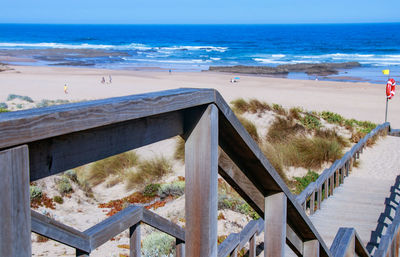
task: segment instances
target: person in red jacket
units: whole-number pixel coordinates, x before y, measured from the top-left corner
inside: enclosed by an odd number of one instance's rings
[[[392,78],[388,80],[386,88],[386,95],[388,99],[391,99],[395,94],[395,87],[396,83],[394,79]]]

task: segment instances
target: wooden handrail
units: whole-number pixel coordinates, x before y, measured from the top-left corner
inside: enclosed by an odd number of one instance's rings
[[[219,245],[218,250],[218,257],[227,257],[225,256],[230,255],[235,251],[240,251],[244,247],[246,243],[251,241],[254,236],[260,234],[263,230],[264,225],[264,221],[260,218],[261,219],[250,221],[243,229],[240,233],[232,233]],[[255,248],[255,239],[251,243],[250,248]]]
[[[330,168],[324,170],[315,182],[310,183],[296,198],[297,202],[305,208],[307,200],[311,197],[310,210],[310,214],[314,214],[314,205],[311,206],[311,203],[314,203],[315,198],[315,194],[317,194],[318,200],[317,208],[319,208],[321,200],[323,200],[321,196],[322,194],[322,187],[324,187],[325,193],[325,197],[329,195],[333,192],[333,188],[338,186],[339,184],[343,183],[344,178],[348,175],[348,171],[351,167],[353,160],[359,158],[359,154],[365,146],[369,139],[382,131],[390,129],[390,123],[383,123],[375,128],[350,149],[341,159],[337,160],[332,164]],[[331,178],[336,176],[336,182]],[[341,178],[339,181],[339,174]]]
[[[370,257],[368,252],[363,245],[361,240],[354,228],[339,228],[339,229],[335,237],[330,249],[331,252],[334,257],[359,256],[362,257]]]
[[[147,210],[142,206],[132,205],[86,230],[81,232],[71,227],[65,225],[35,211],[31,210],[32,231],[48,238],[72,247],[83,252],[89,253],[112,238],[124,231],[142,222],[158,230],[168,234],[176,238],[181,243],[185,243],[185,231],[179,226],[153,212]]]
[[[392,222],[387,228],[385,235],[382,236],[377,250],[375,251],[374,256],[375,257],[390,257],[399,256],[400,238],[400,205],[398,205],[396,209],[395,215],[393,220]]]

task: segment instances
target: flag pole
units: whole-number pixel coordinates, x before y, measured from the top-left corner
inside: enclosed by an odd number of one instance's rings
[[[388,104],[388,99],[386,96],[386,105],[385,118],[385,124],[387,122],[387,118]]]

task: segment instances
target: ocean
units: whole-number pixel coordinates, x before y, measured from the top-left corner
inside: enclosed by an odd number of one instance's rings
[[[319,79],[354,81],[369,81],[373,83],[382,83],[388,78],[380,72],[384,69],[390,69],[393,77],[400,77],[400,23],[384,24],[274,25],[64,25],[0,24],[0,60],[7,56],[18,57],[12,60],[14,64],[37,65],[74,66],[117,69],[161,69],[179,71],[198,71],[207,70],[209,66],[253,65],[260,66],[276,66],[282,64],[336,62],[355,61],[361,63],[361,67],[345,70],[340,70],[340,74],[324,77]],[[301,79],[315,79],[315,76],[309,76],[303,73],[290,73],[287,77]],[[27,59],[35,59],[28,63]]]

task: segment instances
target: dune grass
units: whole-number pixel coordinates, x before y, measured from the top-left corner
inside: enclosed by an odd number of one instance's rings
[[[269,129],[267,135],[267,141],[270,142],[275,143],[284,141],[297,134],[305,132],[305,127],[291,119],[286,119],[285,117],[281,117],[277,116],[272,124]]]
[[[258,133],[256,125],[251,121],[247,119],[242,116],[238,116],[239,121],[240,121],[243,126],[253,139],[255,141],[258,143],[260,142],[260,138]]]
[[[179,136],[176,140],[176,144],[174,154],[174,158],[175,160],[179,160],[184,162],[185,158],[185,143],[184,139]]]
[[[122,174],[124,170],[132,167],[138,164],[139,158],[135,151],[130,151],[128,152],[122,153],[93,163],[91,166],[87,176],[87,181],[93,186],[97,185],[105,181],[109,176],[113,175]]]
[[[232,110],[238,115],[248,112],[252,113],[263,112],[267,111],[272,110],[271,106],[265,102],[262,102],[256,99],[251,99],[248,101],[244,100],[242,97],[231,102]]]
[[[136,171],[130,171],[126,173],[126,178],[125,180],[127,189],[131,189],[135,187],[135,186],[139,184],[143,184],[147,182],[152,182],[161,179],[163,176],[172,172],[172,165],[170,161],[166,158],[162,156],[157,156],[151,159],[142,161],[138,164]]]

